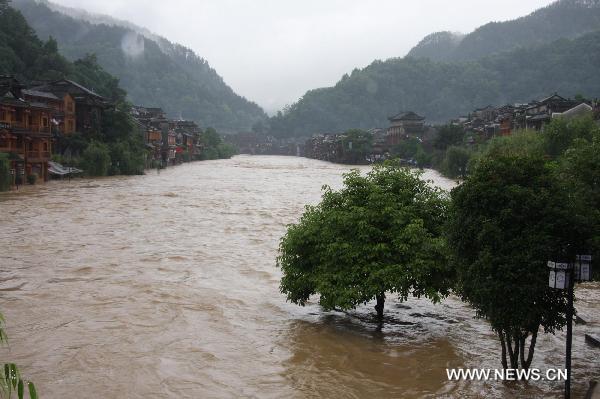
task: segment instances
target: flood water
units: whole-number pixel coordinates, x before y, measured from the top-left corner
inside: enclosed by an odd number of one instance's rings
[[[448,382],[445,369],[451,367],[500,368],[499,344],[485,321],[474,319],[474,312],[452,296],[437,306],[415,298],[401,304],[390,297],[386,303],[386,322],[382,330],[372,321],[373,303],[348,313],[322,311],[314,301],[304,308],[287,303],[278,290],[280,271],[274,266],[278,243],[287,224],[297,221],[305,206],[319,201],[322,184],[340,187],[342,173],[350,167],[295,157],[238,156],[232,159],[188,164],[141,176],[52,182],[0,195],[0,309],[6,317],[10,348],[1,351],[1,360],[19,363],[22,372],[36,383],[41,398],[281,398],[337,397],[346,398],[488,397],[561,397],[563,383],[537,382]],[[600,351],[584,343],[584,332],[600,330],[600,285],[590,284],[577,287],[579,313],[589,324],[574,326],[574,397],[582,397],[590,379],[600,379]],[[532,367],[561,369],[564,362],[564,334],[540,336]],[[427,171],[426,175],[444,188],[451,188],[453,183]]]

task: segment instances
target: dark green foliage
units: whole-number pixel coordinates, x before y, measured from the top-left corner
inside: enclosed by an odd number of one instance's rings
[[[582,230],[590,232],[588,240],[581,245],[585,248],[591,250],[594,259],[600,259],[600,129],[596,128],[591,131],[591,138],[579,138],[575,139],[572,146],[560,157],[556,171],[562,185],[572,194],[571,198],[576,201],[577,211],[573,215],[575,219],[574,223]],[[595,267],[596,276],[600,276],[598,272],[599,267]]]
[[[465,136],[465,132],[463,127],[458,125],[444,125],[438,129],[437,135],[433,143],[435,148],[441,150],[445,151],[449,146],[462,144]]]
[[[5,191],[9,190],[11,182],[10,167],[10,163],[8,158],[8,154],[4,153],[0,153],[0,191]]]
[[[111,163],[109,148],[106,144],[92,140],[83,152],[82,157],[82,167],[87,174],[91,176],[106,176],[109,170]]]
[[[200,137],[200,141],[204,146],[209,147],[216,147],[220,144],[222,143],[222,139],[215,129],[211,127],[209,127],[203,131]]]
[[[109,151],[111,166],[108,171],[110,175],[140,175],[144,173],[146,154],[144,149],[141,144],[130,140],[122,140],[109,144]]]
[[[419,140],[415,138],[407,138],[409,139],[402,140],[399,144],[395,146],[391,149],[392,155],[397,156],[404,159],[409,159],[414,157],[417,152],[419,148],[420,144]]]
[[[237,154],[238,154],[238,152],[237,148],[233,145],[229,143],[222,143],[217,146],[218,158],[223,159],[228,159],[232,157]]]
[[[454,146],[450,146],[446,151],[445,157],[442,166],[442,170],[445,175],[452,178],[459,177],[465,177],[468,172],[468,167],[471,155],[471,151],[466,148],[462,147]]]
[[[594,131],[600,129],[591,117],[573,119],[557,118],[552,121],[549,125],[544,128],[543,135],[545,145],[545,149],[548,155],[555,157],[559,156],[568,148],[572,145],[575,139],[580,138],[590,142]]]
[[[446,251],[442,231],[448,200],[441,190],[433,188],[419,178],[420,173],[391,164],[377,166],[364,177],[356,170],[345,175],[343,188],[337,192],[326,186],[320,205],[307,207],[298,224],[288,226],[287,234],[281,240],[277,262],[282,271],[281,290],[291,302],[304,306],[312,294],[320,294],[320,304],[326,309],[351,309],[374,298],[378,298],[378,315],[382,315],[385,293],[393,293],[404,299],[410,294],[423,295],[435,301],[447,293],[449,273],[446,267]]]
[[[503,151],[499,149],[480,159],[465,182],[453,190],[448,231],[448,241],[453,252],[457,273],[457,292],[476,309],[478,316],[486,318],[500,338],[503,351],[503,366],[518,367],[528,368],[531,362],[539,327],[546,332],[553,332],[565,325],[566,300],[563,292],[549,288],[546,262],[572,250],[571,244],[577,243],[579,233],[572,216],[573,206],[566,191],[554,177],[543,156],[536,154],[516,154],[511,151]],[[523,351],[528,337],[532,337],[527,358]],[[505,357],[508,349],[510,365]]]
[[[411,137],[403,140],[397,145],[391,149],[391,155],[394,157],[398,157],[405,160],[414,160],[419,167],[425,167],[431,165],[432,158],[431,154],[426,152],[421,141],[416,138]]]
[[[27,176],[27,183],[31,185],[34,185],[36,183],[37,179],[37,175],[35,174],[30,174],[28,175]]]
[[[202,160],[227,159],[238,153],[237,147],[229,143],[224,143],[221,137],[214,128],[209,127],[201,133],[199,140],[203,147],[200,158]]]
[[[441,123],[461,115],[465,115],[482,105],[527,102],[536,98],[543,98],[556,91],[568,97],[581,92],[589,96],[600,96],[600,75],[596,72],[600,61],[600,31],[572,40],[562,40],[540,47],[519,49],[470,62],[460,63],[437,63],[426,59],[400,58],[374,62],[362,70],[356,70],[332,87],[308,91],[300,100],[270,120],[271,133],[281,136],[309,136],[316,133],[343,131],[352,128],[366,128],[389,126],[387,118],[401,110],[413,110],[425,116],[430,123]]]
[[[172,117],[181,115],[185,118],[198,121],[203,124],[213,126],[224,132],[250,130],[253,124],[266,118],[262,109],[257,105],[236,94],[206,61],[195,54],[189,49],[172,43],[160,37],[144,37],[114,21],[96,24],[73,18],[50,9],[48,5],[30,0],[16,0],[13,5],[20,9],[41,38],[55,37],[58,43],[60,50],[68,59],[73,60],[85,57],[89,53],[96,54],[99,64],[107,71],[116,76],[127,91],[131,101],[136,104],[161,107]],[[139,51],[126,54],[122,49],[123,40]]]

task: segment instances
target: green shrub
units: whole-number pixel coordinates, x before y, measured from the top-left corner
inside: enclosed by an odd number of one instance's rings
[[[0,153],[0,191],[5,191],[9,190],[11,181],[10,168],[10,163],[8,159],[8,155],[4,153]]]
[[[107,175],[111,161],[109,150],[107,145],[96,141],[92,141],[83,152],[82,159],[82,166],[86,173],[91,176],[103,176]]]
[[[28,184],[33,185],[36,183],[38,176],[35,174],[31,174],[27,175],[27,180]]]
[[[458,177],[466,177],[468,170],[469,160],[471,156],[471,151],[463,147],[451,146],[447,149],[443,164],[443,172],[448,176],[453,178]]]
[[[228,159],[237,154],[238,152],[237,148],[233,145],[228,143],[222,143],[217,146],[218,158],[223,159]]]

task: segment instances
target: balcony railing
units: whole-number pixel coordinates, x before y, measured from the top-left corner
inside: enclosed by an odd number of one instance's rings
[[[27,159],[30,160],[38,159],[41,160],[48,160],[52,157],[49,151],[27,151]]]
[[[22,122],[12,121],[10,122],[2,122],[3,128],[11,128],[17,130],[14,132],[24,132],[31,131],[29,132],[49,133],[52,131],[50,126],[44,126],[37,124],[29,124],[28,126]]]

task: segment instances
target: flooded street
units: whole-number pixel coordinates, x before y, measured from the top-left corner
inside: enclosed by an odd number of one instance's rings
[[[6,317],[10,348],[2,350],[2,360],[18,363],[23,373],[35,382],[42,398],[125,398],[344,397],[561,397],[563,382],[447,382],[446,367],[500,368],[499,344],[486,322],[474,318],[474,311],[452,297],[436,305],[415,298],[400,304],[391,295],[386,303],[386,323],[381,331],[372,320],[373,304],[349,313],[322,312],[315,301],[303,308],[287,303],[278,290],[280,273],[275,264],[278,242],[288,224],[297,221],[305,205],[319,202],[322,184],[340,187],[342,173],[350,167],[295,157],[239,156],[234,159],[191,163],[140,176],[54,182],[0,195],[0,309]],[[574,397],[582,397],[590,379],[600,379],[600,351],[584,343],[584,333],[600,330],[600,284],[578,285],[578,312],[589,324],[574,326]],[[564,366],[564,333],[540,336],[532,367],[543,369]],[[427,171],[440,187],[451,188],[453,183]]]

